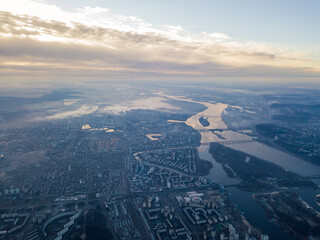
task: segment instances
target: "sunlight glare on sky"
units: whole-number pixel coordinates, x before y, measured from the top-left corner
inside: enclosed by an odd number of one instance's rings
[[[163,78],[175,76],[196,78],[234,77],[285,78],[306,78],[319,79],[320,59],[319,33],[315,21],[320,20],[316,10],[320,7],[317,1],[309,1],[303,5],[298,1],[275,1],[255,1],[249,0],[224,3],[220,1],[204,1],[196,5],[194,1],[164,1],[151,3],[147,1],[108,1],[13,0],[0,2],[0,16],[2,24],[0,30],[0,43],[1,79],[13,78],[26,75],[37,77],[90,77],[95,79],[118,74],[134,77],[154,78],[159,76]]]

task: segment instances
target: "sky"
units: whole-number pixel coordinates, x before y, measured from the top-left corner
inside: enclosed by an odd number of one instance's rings
[[[320,81],[320,2],[316,0],[276,0],[230,0],[226,1],[210,0],[191,1],[187,0],[164,0],[160,1],[144,0],[117,1],[105,0],[12,0],[0,2],[0,81],[39,79],[92,79],[96,80],[121,79],[190,79],[194,81],[201,79],[209,80],[220,79],[263,79],[268,81],[277,80]]]

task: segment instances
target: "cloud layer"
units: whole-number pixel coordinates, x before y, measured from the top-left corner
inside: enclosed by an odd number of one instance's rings
[[[137,99],[132,101],[131,101],[119,104],[120,105],[114,105],[105,107],[101,109],[100,108],[100,112],[107,112],[117,114],[121,112],[124,112],[129,111],[135,109],[139,109],[162,110],[168,111],[173,110],[179,110],[180,108],[170,104],[165,101],[167,100],[161,97],[150,97],[148,98]]]
[[[88,7],[72,12],[66,12],[55,6],[28,0],[21,0],[19,7],[12,1],[0,4],[0,23],[0,73],[2,80],[9,76],[69,77],[100,78],[110,75],[123,75],[133,77],[145,76],[149,77],[162,76],[217,77],[249,77],[319,77],[320,62],[308,58],[306,53],[296,51],[263,43],[234,41],[231,37],[223,33],[207,33],[191,34],[179,26],[169,26],[155,27],[151,24],[135,17],[117,15],[104,8],[92,8]]]
[[[98,110],[98,106],[93,106],[83,105],[78,108],[74,110],[69,111],[61,112],[48,116],[43,119],[47,120],[60,119],[72,117],[78,117],[83,115],[90,114]],[[42,119],[41,117],[40,119]]]

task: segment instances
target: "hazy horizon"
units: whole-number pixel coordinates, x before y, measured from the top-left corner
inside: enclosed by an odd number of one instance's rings
[[[318,1],[309,1],[303,4],[298,1],[290,1],[290,6],[283,1],[255,2],[251,0],[242,1],[240,5],[237,1],[222,4],[217,1],[205,1],[204,5],[197,5],[190,1],[182,1],[149,4],[142,0],[128,4],[99,1],[61,1],[13,0],[0,3],[0,18],[2,23],[0,30],[0,80],[3,84],[8,81],[23,80],[51,81],[55,79],[66,80],[97,80],[102,81],[139,79],[137,80],[171,79],[193,81],[227,81],[231,79],[238,81],[245,79],[251,81],[318,82],[320,78],[320,47],[317,40],[320,34],[315,25],[320,19],[317,11],[320,7]],[[167,7],[167,16],[159,14],[165,12]],[[190,20],[195,24],[190,26]],[[174,10],[179,10],[175,15]]]

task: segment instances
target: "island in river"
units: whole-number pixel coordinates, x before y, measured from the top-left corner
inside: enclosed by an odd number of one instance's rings
[[[300,198],[297,193],[284,191],[282,192],[276,192],[260,194],[254,194],[253,196],[256,201],[262,206],[270,220],[275,224],[281,227],[287,232],[292,234],[302,239],[320,239],[320,213],[316,211]]]
[[[281,167],[273,163],[260,159],[256,157],[227,147],[218,143],[211,143],[209,152],[215,160],[221,164],[223,168],[227,173],[229,177],[242,179],[242,184],[238,186],[245,190],[256,191],[267,190],[284,187],[308,187],[317,188],[317,185],[312,181],[302,177],[295,173],[285,170]]]

